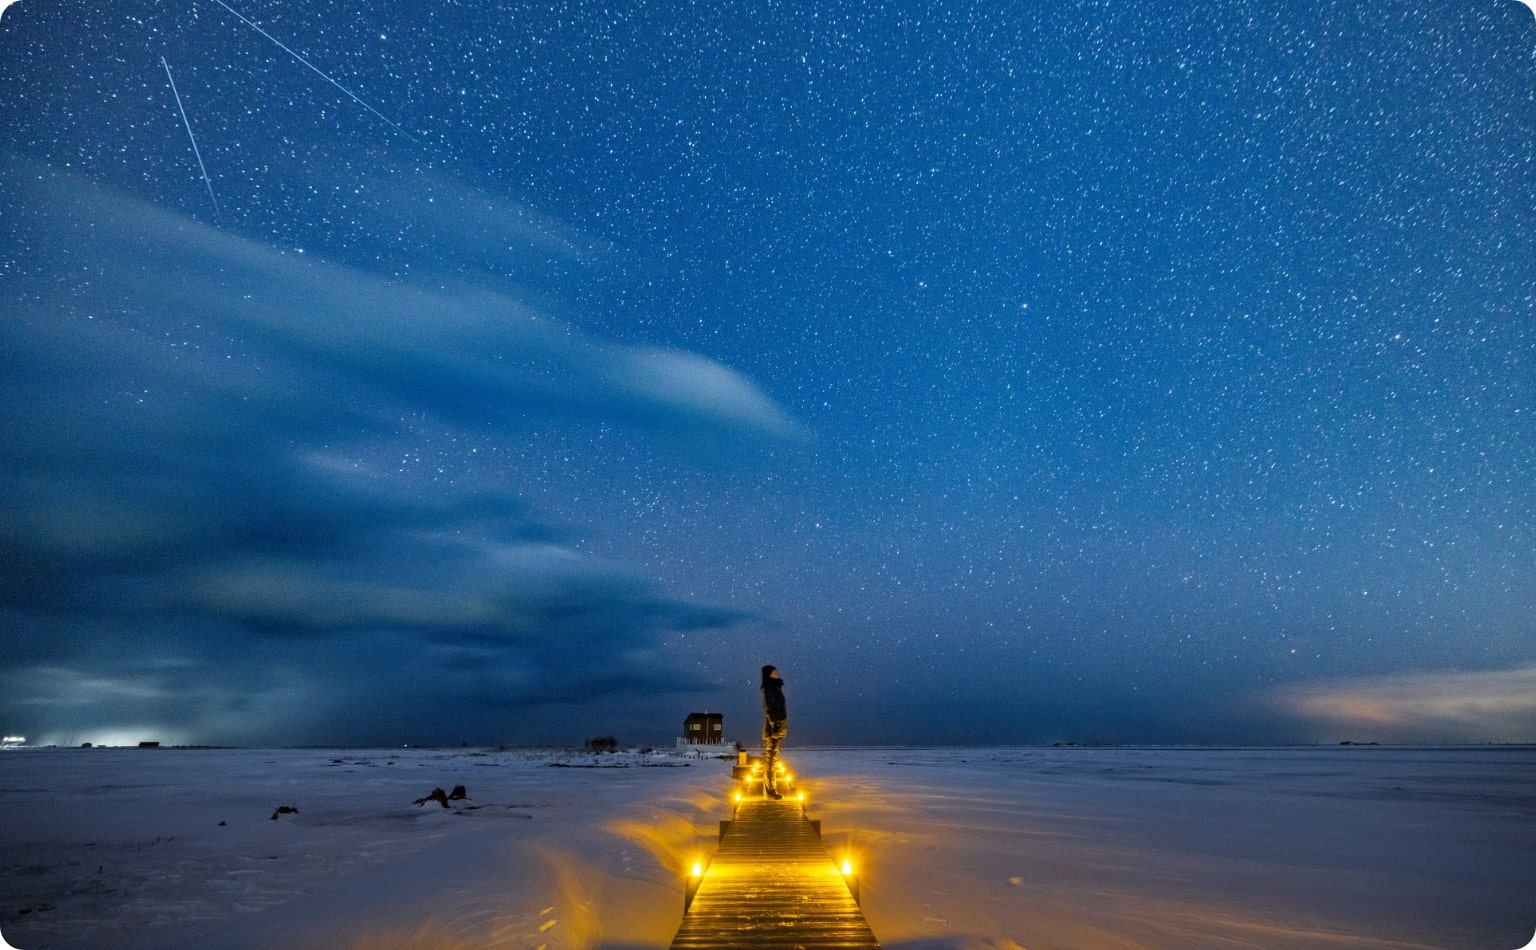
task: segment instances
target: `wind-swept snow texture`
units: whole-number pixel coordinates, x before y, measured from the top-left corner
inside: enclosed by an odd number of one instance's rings
[[[1536,750],[1525,748],[1350,748],[1251,750],[1107,749],[815,750],[791,758],[832,853],[857,865],[865,914],[884,947],[1055,950],[1295,948],[1518,948],[1536,928]],[[718,820],[729,815],[729,767],[710,758],[457,750],[197,750],[79,749],[0,752],[0,932],[19,950],[337,948],[344,950],[666,947],[681,920],[684,874],[715,847]],[[413,800],[462,783],[470,797],[449,807]]]

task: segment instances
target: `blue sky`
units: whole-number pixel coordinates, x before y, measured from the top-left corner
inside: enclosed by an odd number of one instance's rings
[[[0,128],[6,129],[0,238],[5,586],[0,727],[67,743],[119,736],[221,744],[668,741],[690,710],[725,711],[730,735],[753,738],[759,665],[783,669],[796,741],[831,743],[1049,742],[1536,741],[1536,425],[1536,19],[1520,3],[1139,6],[1108,4],[458,4],[22,3],[0,20]]]

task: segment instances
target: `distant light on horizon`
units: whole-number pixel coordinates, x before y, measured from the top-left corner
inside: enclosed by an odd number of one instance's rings
[[[56,731],[47,733],[30,745],[37,746],[79,747],[89,745],[93,747],[136,747],[145,742],[155,742],[162,746],[181,746],[198,744],[196,737],[184,731],[150,727],[117,726],[108,728],[73,732]]]

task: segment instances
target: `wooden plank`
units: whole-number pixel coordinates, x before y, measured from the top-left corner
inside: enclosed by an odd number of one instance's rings
[[[853,948],[877,950],[879,946],[848,886],[797,801],[750,800],[739,803],[671,945],[674,950],[719,950],[723,948]]]

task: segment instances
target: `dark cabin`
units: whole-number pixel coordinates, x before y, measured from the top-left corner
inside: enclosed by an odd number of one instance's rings
[[[685,718],[683,737],[688,744],[720,744],[723,740],[723,713],[692,713]]]

